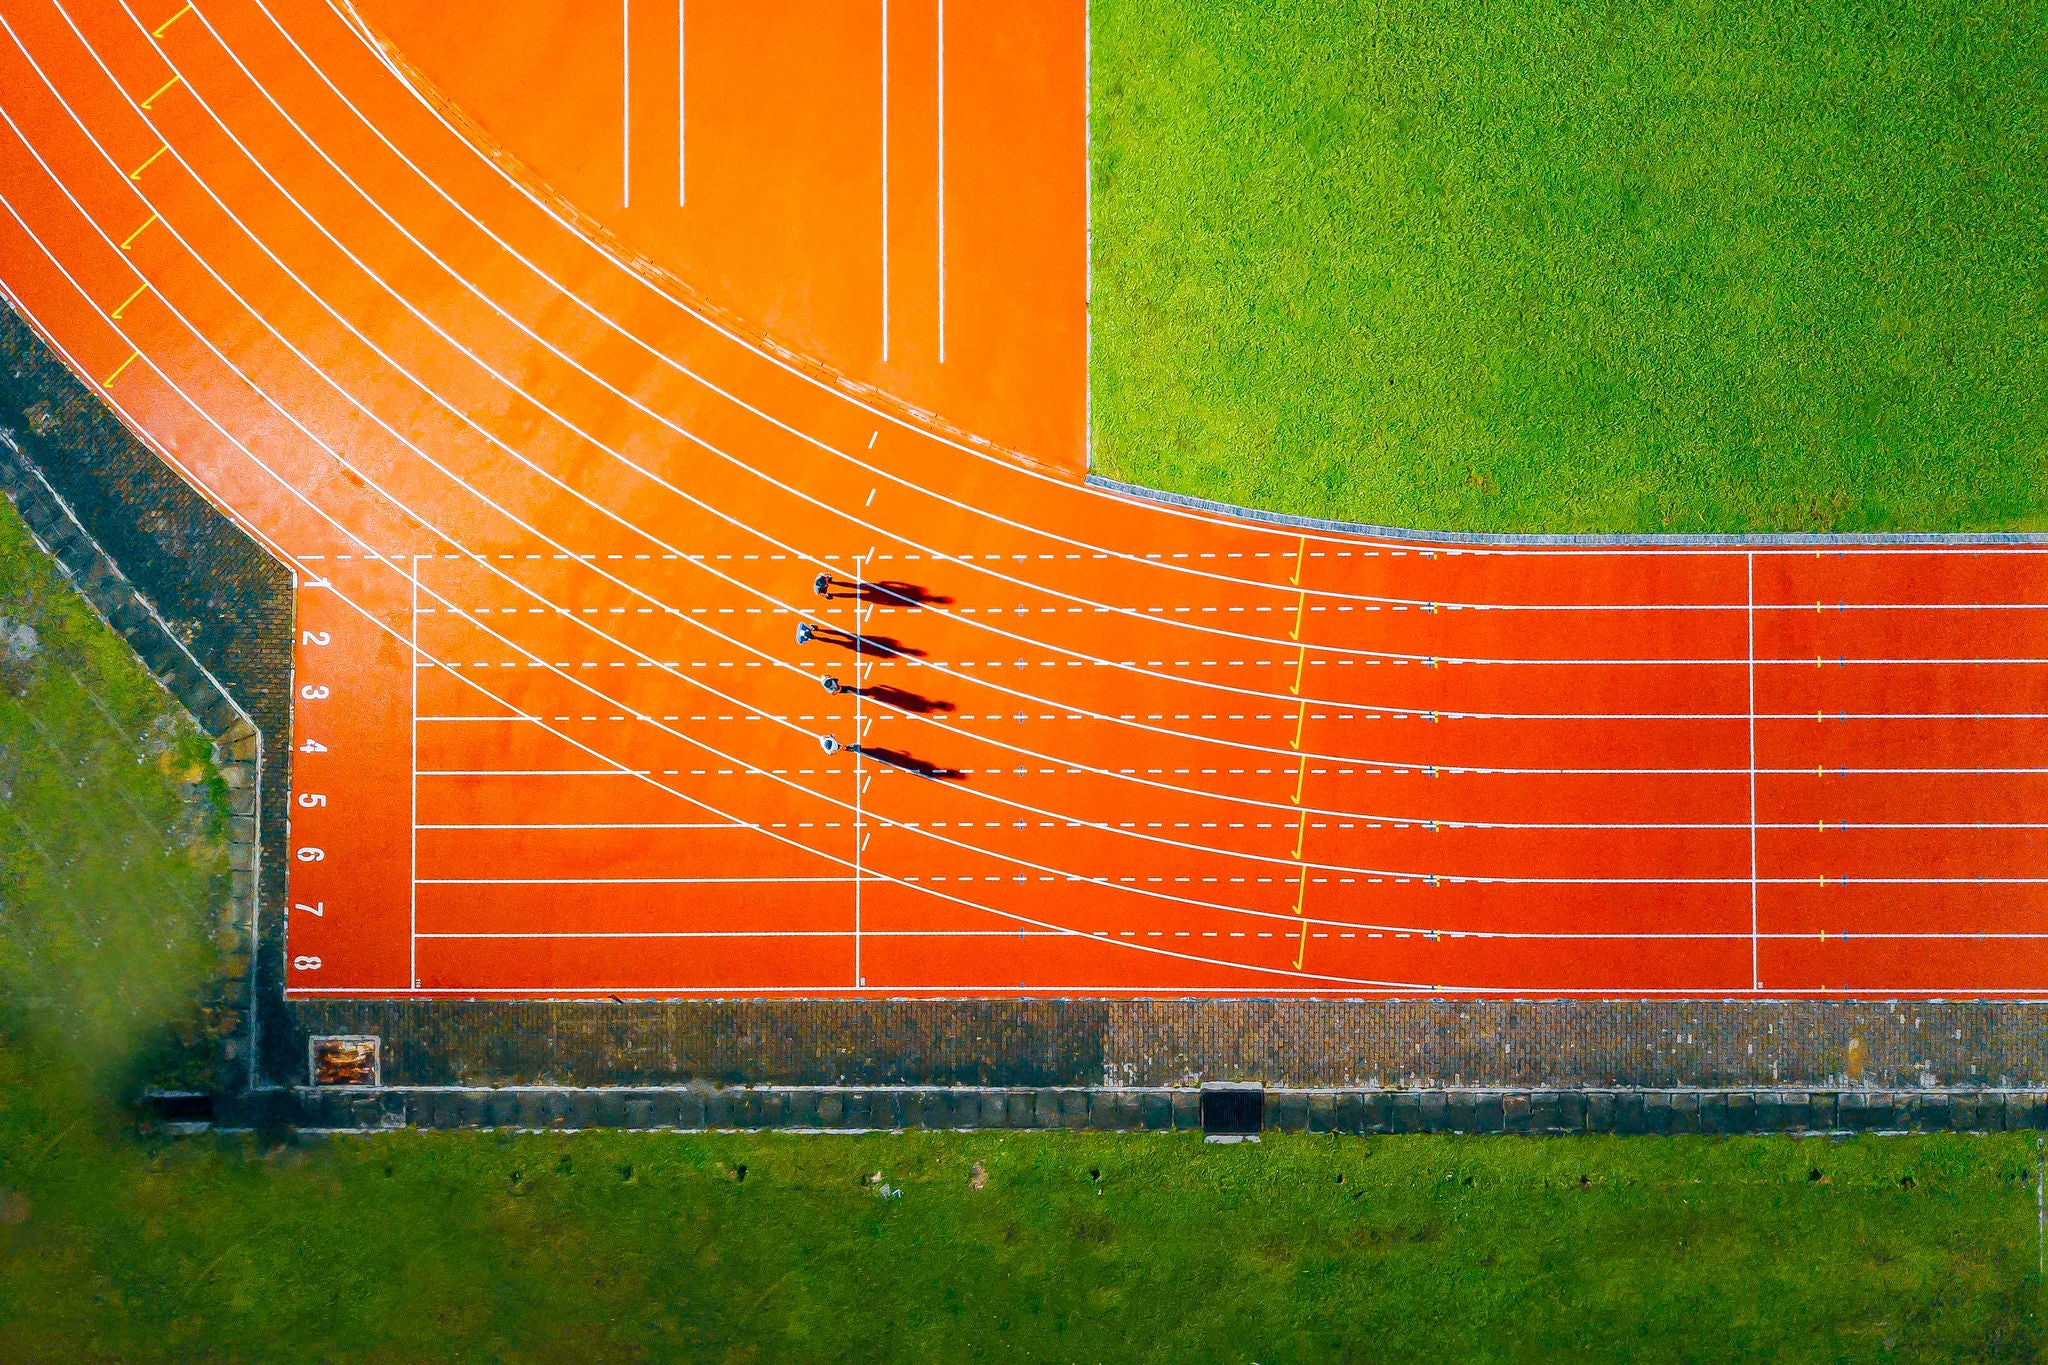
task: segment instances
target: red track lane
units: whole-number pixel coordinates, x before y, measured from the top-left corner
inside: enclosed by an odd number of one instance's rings
[[[951,18],[948,289],[941,365],[934,225],[905,206],[935,201],[934,51],[906,28],[893,33],[889,146],[926,149],[889,189],[892,355],[880,357],[881,133],[811,126],[879,98],[880,32],[825,50],[817,28],[720,11],[697,53],[708,89],[742,89],[772,51],[817,95],[808,115],[761,87],[761,124],[704,118],[686,209],[614,203],[565,142],[622,151],[616,76],[593,45],[563,44],[547,119],[513,93],[526,63],[451,65],[463,35],[444,20],[379,4],[394,60],[329,7],[20,4],[0,5],[0,278],[19,307],[142,435],[298,572],[289,990],[333,994],[1704,993],[2008,993],[2040,990],[2048,935],[2048,595],[2034,546],[1457,546],[1279,527],[1104,493],[1065,476],[1084,385],[1085,303],[1049,285],[1082,257],[1081,14],[1030,6]],[[567,8],[530,0],[501,33],[558,33]],[[603,231],[664,272],[635,274]]]

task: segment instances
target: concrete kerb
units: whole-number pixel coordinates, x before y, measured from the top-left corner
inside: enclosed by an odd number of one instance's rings
[[[1199,1130],[1197,1091],[1191,1088],[869,1086],[692,1086],[681,1087],[302,1088],[228,1101],[214,1121],[223,1131],[284,1124],[306,1132],[386,1132],[400,1128],[568,1132],[589,1130],[766,1131],[813,1134],[924,1131],[1165,1132]],[[1978,1089],[1904,1090],[1521,1090],[1437,1089],[1267,1090],[1266,1132],[1387,1136],[1406,1134],[1559,1136],[1589,1134],[1699,1136],[1972,1133],[2048,1129],[2048,1091]]]

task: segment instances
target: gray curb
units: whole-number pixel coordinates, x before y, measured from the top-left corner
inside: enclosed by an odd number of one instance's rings
[[[1122,482],[1091,472],[1085,477],[1087,485],[1110,493],[1189,510],[1290,529],[1336,533],[1387,541],[1481,547],[1628,548],[1740,548],[1836,546],[1946,547],[1999,546],[2048,546],[2048,532],[1985,532],[1939,533],[1915,532],[1819,534],[1784,533],[1736,534],[1566,534],[1459,532],[1411,528],[1308,517],[1247,507]]]

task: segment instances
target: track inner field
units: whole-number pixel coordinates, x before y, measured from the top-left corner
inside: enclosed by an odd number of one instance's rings
[[[1077,483],[1085,390],[1085,16],[1078,4],[955,8],[940,67],[937,4],[891,6],[891,22],[690,5],[692,88],[726,93],[699,113],[672,81],[624,85],[621,55],[681,65],[673,17],[597,41],[543,0],[508,11],[479,63],[459,8],[137,4],[93,11],[31,0],[0,14],[0,276],[14,302],[162,455],[272,547],[298,573],[288,989],[300,995],[1055,994],[2010,994],[2047,982],[2048,596],[2035,546],[1457,547],[1296,530],[1123,498]],[[527,79],[543,52],[556,95],[541,118]]]

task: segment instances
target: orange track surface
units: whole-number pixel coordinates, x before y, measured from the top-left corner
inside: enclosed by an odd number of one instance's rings
[[[298,573],[289,990],[303,994],[1571,994],[2009,994],[2047,985],[2048,593],[2035,545],[1585,546],[1430,544],[1294,529],[1119,497],[1085,485],[1085,16],[1079,3],[954,6],[947,19],[941,159],[937,3],[851,6],[640,5],[614,12],[540,1],[456,5],[0,3],[0,279],[21,310],[161,453]]]

